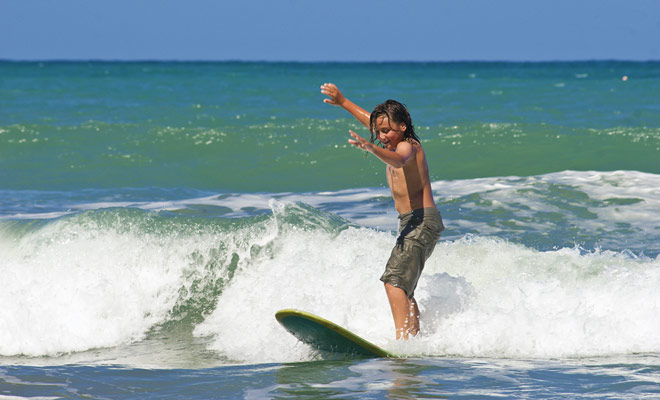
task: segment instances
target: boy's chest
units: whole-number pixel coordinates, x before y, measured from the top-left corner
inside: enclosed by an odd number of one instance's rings
[[[393,195],[400,195],[406,192],[407,188],[406,185],[405,172],[403,168],[395,168],[388,165],[386,169],[387,181],[391,191]]]

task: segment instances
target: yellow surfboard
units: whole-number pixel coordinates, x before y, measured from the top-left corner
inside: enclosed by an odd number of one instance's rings
[[[350,356],[373,357],[381,357],[398,358],[398,356],[387,351],[332,322],[310,313],[293,309],[285,309],[279,311],[275,314],[276,318],[281,325],[301,341],[309,345],[315,349],[329,352],[345,354]]]

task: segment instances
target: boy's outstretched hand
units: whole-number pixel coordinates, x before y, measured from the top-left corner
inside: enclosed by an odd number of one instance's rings
[[[348,142],[352,145],[363,150],[371,152],[373,149],[373,144],[358,135],[358,134],[351,130],[349,130],[350,135],[354,138],[352,139],[348,139]]]
[[[341,106],[345,99],[343,95],[336,85],[332,83],[324,83],[321,87],[321,92],[331,98],[323,99],[324,103],[327,103],[332,105]]]

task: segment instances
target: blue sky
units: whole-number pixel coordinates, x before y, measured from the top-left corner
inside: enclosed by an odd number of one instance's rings
[[[660,60],[660,0],[410,0],[406,1],[374,0],[184,0],[0,0],[0,59],[21,60],[89,60],[257,60],[280,61],[432,61],[487,60],[525,61],[614,59],[625,60]]]

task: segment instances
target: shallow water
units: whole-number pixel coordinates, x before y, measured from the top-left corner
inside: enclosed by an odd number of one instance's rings
[[[274,398],[321,398],[402,399],[433,398],[469,399],[480,398],[521,398],[628,399],[657,398],[660,391],[658,360],[656,356],[630,356],[621,358],[577,360],[528,360],[431,358],[396,360],[384,359],[304,362],[303,363],[234,365],[202,369],[175,369],[161,370],[128,368],[117,366],[66,366],[32,367],[12,366],[0,367],[0,393],[18,393],[27,398],[84,398],[88,397],[109,399],[138,397],[143,398],[240,398],[251,399]]]

